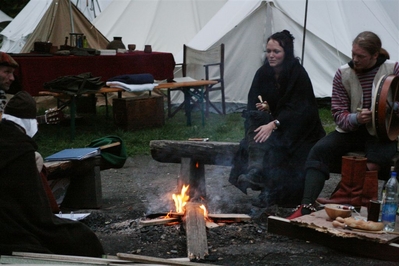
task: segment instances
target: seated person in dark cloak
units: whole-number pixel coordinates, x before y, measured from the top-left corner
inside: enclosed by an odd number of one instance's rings
[[[257,207],[266,208],[274,205],[287,206],[295,206],[301,199],[303,193],[305,172],[304,165],[308,152],[317,141],[325,135],[319,116],[318,109],[311,82],[306,71],[294,55],[294,38],[289,31],[285,30],[271,35],[268,39],[266,45],[266,60],[264,65],[258,69],[254,77],[248,96],[247,109],[242,113],[245,120],[245,137],[240,143],[240,148],[234,159],[229,181],[246,194],[248,188],[257,191],[261,191],[258,198],[252,204]]]
[[[5,255],[14,252],[28,252],[97,257],[101,257],[104,253],[103,248],[98,238],[87,226],[80,222],[59,218],[53,214],[39,172],[36,162],[38,157],[36,142],[31,138],[37,133],[36,108],[36,102],[27,92],[21,91],[9,100],[5,107],[2,119],[0,123],[0,231],[0,254]]]

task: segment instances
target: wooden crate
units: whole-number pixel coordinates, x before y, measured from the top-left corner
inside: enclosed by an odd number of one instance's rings
[[[113,111],[114,123],[120,128],[127,130],[136,130],[145,128],[160,127],[165,124],[164,104],[162,96],[147,96],[130,97],[124,98],[119,98],[113,99]]]

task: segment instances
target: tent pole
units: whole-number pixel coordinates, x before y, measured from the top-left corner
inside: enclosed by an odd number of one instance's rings
[[[70,17],[71,29],[71,33],[74,33],[74,25],[72,11],[72,5],[71,0],[69,0]]]
[[[301,59],[302,58],[301,62],[302,66],[304,63],[304,59],[305,45],[306,29],[307,20],[308,4],[308,0],[306,0],[305,11],[304,25],[303,32],[303,40],[302,51],[302,55]]]

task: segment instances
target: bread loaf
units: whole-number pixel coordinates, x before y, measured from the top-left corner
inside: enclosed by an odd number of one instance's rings
[[[378,231],[383,230],[384,226],[384,224],[380,222],[367,221],[361,220],[357,220],[351,217],[345,218],[339,217],[338,216],[334,222],[333,221],[333,226],[338,227],[342,227],[349,226],[347,227],[371,231]]]

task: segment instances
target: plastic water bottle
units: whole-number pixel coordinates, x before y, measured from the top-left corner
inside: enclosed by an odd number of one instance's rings
[[[396,176],[397,176],[396,172],[392,171],[390,179],[387,182],[385,188],[385,198],[383,202],[382,211],[382,215],[381,220],[384,224],[384,230],[387,231],[394,231],[395,227],[396,216],[396,212],[398,207],[398,182]]]

